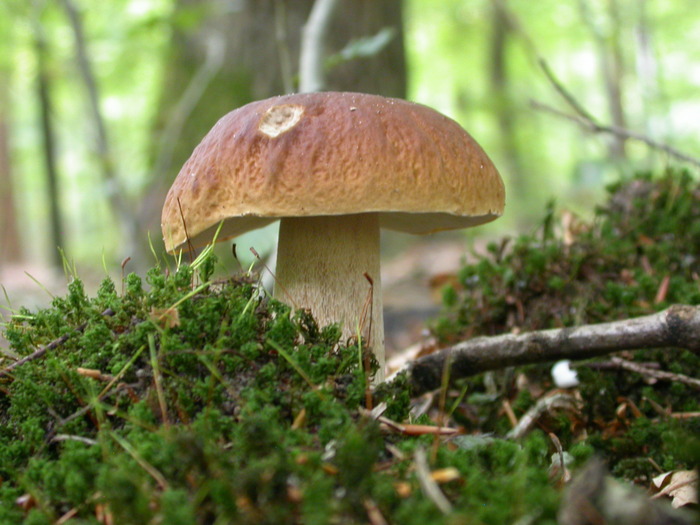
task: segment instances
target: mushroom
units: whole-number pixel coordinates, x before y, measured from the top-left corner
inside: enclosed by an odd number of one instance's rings
[[[379,380],[383,377],[384,343],[380,269],[380,227],[416,234],[475,226],[496,219],[503,211],[505,195],[502,179],[484,151],[455,121],[427,107],[397,99],[359,93],[325,92],[285,95],[251,103],[226,114],[203,139],[179,173],[167,195],[162,214],[162,228],[166,249],[171,253],[189,244],[196,247],[211,243],[218,229],[218,242],[281,219],[274,296],[298,307],[308,308],[320,324],[341,322],[345,336],[363,335],[380,363]]]

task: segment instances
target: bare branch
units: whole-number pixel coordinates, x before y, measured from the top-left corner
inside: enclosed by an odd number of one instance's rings
[[[623,350],[672,347],[700,351],[700,306],[674,305],[665,310],[654,314],[625,320],[570,328],[554,329],[518,334],[508,334],[492,337],[477,337],[418,359],[406,369],[413,396],[440,388],[444,363],[450,359],[450,381],[472,376],[481,372],[515,366],[567,359],[578,360],[591,358]]]
[[[666,144],[639,133],[620,126],[599,124],[597,120],[593,117],[558,79],[549,65],[543,57],[527,31],[516,15],[508,6],[506,0],[494,0],[494,2],[502,12],[509,25],[520,37],[528,54],[539,66],[554,89],[574,111],[575,115],[568,114],[539,102],[531,102],[532,107],[548,112],[575,122],[591,132],[609,134],[622,139],[630,139],[641,142],[653,149],[661,151],[678,160],[700,167],[700,160]]]
[[[537,60],[539,66],[556,92],[563,98],[582,119],[595,125],[597,124],[594,118],[578,101],[564,86],[562,82],[558,79],[546,60],[539,56]]]
[[[654,149],[661,151],[681,161],[686,162],[700,168],[700,159],[691,156],[673,147],[661,142],[655,140],[647,136],[628,129],[610,125],[603,125],[599,124],[591,117],[587,113],[583,114],[574,107],[578,115],[574,115],[568,114],[545,104],[535,101],[531,101],[531,106],[535,109],[541,110],[572,121],[594,133],[604,133],[616,135],[624,138],[639,141]]]

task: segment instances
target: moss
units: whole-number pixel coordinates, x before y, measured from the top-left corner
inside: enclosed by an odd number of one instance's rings
[[[697,285],[697,263],[700,259],[700,185],[687,172],[670,170],[660,175],[642,174],[610,186],[607,201],[598,208],[592,222],[575,224],[573,243],[566,242],[557,233],[555,213],[552,207],[537,232],[490,244],[486,254],[460,270],[457,285],[443,292],[443,312],[431,327],[443,345],[480,334],[487,335],[616,320],[652,313],[675,303],[700,304],[700,289]],[[538,424],[558,437],[565,449],[578,446],[603,454],[616,474],[633,480],[652,475],[647,456],[669,469],[690,467],[693,463],[667,446],[671,435],[689,436],[698,430],[692,418],[664,421],[657,407],[676,412],[697,412],[699,399],[688,386],[678,381],[652,381],[637,373],[595,366],[603,357],[578,368],[581,408],[540,418]],[[492,396],[486,396],[483,376],[467,380],[468,395],[453,417],[468,428],[504,433],[510,427]],[[666,348],[648,351],[626,352],[623,357],[677,374],[700,377],[700,355],[686,350]],[[517,417],[530,406],[531,390],[516,387],[513,375],[500,374],[498,397],[508,399]],[[533,368],[524,368],[517,373],[546,390],[550,383]],[[575,444],[584,435],[590,436],[586,444]]]
[[[81,285],[74,285],[66,300],[57,300],[52,308],[13,322],[15,351],[26,356],[33,350],[33,341],[48,341],[64,333],[68,338],[47,356],[18,367],[13,379],[4,385],[0,455],[3,512],[15,522],[52,522],[73,507],[77,518],[91,523],[98,503],[108,510],[116,523],[207,523],[211,522],[264,523],[290,522],[327,523],[331,516],[361,523],[366,517],[366,501],[374,501],[382,514],[392,520],[411,515],[408,524],[439,513],[422,495],[405,460],[383,472],[376,467],[391,458],[377,423],[360,416],[357,409],[365,402],[367,380],[358,346],[342,346],[338,326],[319,329],[308,315],[262,297],[246,278],[208,284],[206,291],[192,293],[195,274],[185,266],[170,276],[150,270],[147,291],[137,277],[127,276],[122,296],[105,280],[94,299],[85,298]],[[409,398],[405,381],[376,395],[387,402],[387,415],[404,421],[408,414]],[[13,506],[14,499],[27,492],[43,503],[27,513]],[[472,467],[457,454],[440,453],[439,465],[457,464],[466,476]],[[502,473],[514,468],[518,446],[512,445],[498,463]],[[432,439],[394,436],[390,438],[410,451]],[[416,489],[408,499],[400,498],[394,485],[402,477]],[[77,368],[92,368],[120,379],[97,379],[79,374]],[[158,313],[177,307],[176,322],[163,322]],[[74,321],[68,328],[57,319],[70,314]],[[458,490],[449,494],[457,503],[465,496]]]
[[[6,326],[5,335],[18,356],[59,340],[43,357],[26,362],[0,381],[0,523],[53,523],[69,511],[76,513],[71,523],[97,523],[96,510],[108,512],[115,523],[363,523],[371,508],[392,523],[554,523],[560,492],[549,476],[554,434],[578,466],[594,454],[604,455],[616,475],[639,481],[653,474],[649,457],[666,469],[684,469],[698,462],[700,422],[659,417],[657,406],[697,412],[699,400],[683,383],[649,382],[637,373],[579,367],[581,407],[548,413],[520,443],[495,437],[511,430],[504,406],[520,418],[552,387],[546,366],[532,366],[500,374],[466,379],[445,394],[448,411],[411,420],[409,383],[405,375],[374,392],[373,404],[386,403],[383,416],[398,422],[433,424],[447,420],[476,435],[473,439],[393,434],[364,415],[368,381],[377,365],[366,370],[365,346],[341,340],[340,326],[319,327],[311,316],[265,296],[248,274],[213,282],[213,256],[168,272],[156,267],[143,278],[131,273],[119,284],[105,279],[91,299],[79,279],[72,280],[66,297],[56,298],[50,308],[33,312],[23,308]],[[557,234],[555,209],[551,206],[539,232],[488,246],[488,255],[459,270],[457,286],[443,290],[444,313],[434,327],[444,343],[475,334],[491,334],[621,318],[649,312],[675,301],[698,302],[700,295],[694,275],[700,242],[700,192],[685,174],[672,174],[656,179],[646,175],[611,188],[610,200],[569,246]],[[423,492],[413,458],[418,446],[427,451],[431,469],[450,468],[454,476],[439,486],[454,509],[445,516]],[[700,376],[700,355],[660,350],[626,355],[639,362],[654,360],[665,370]],[[666,274],[670,276],[665,300],[653,304]],[[26,495],[35,506],[25,511],[14,503]],[[99,378],[80,369],[99,371]]]

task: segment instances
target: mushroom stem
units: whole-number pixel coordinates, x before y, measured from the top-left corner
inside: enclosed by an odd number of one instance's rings
[[[384,376],[384,335],[379,252],[380,231],[377,213],[349,215],[282,218],[280,225],[274,297],[300,308],[309,308],[320,326],[341,322],[344,338],[357,336],[358,330],[371,347],[380,367],[375,380],[381,381]],[[374,282],[372,286],[364,274]]]

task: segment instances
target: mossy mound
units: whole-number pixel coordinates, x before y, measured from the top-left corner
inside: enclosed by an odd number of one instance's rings
[[[696,457],[698,418],[677,419],[654,412],[659,406],[677,412],[698,410],[697,396],[686,385],[669,382],[650,383],[630,372],[579,368],[581,407],[543,414],[536,428],[519,441],[497,438],[512,428],[505,407],[519,418],[551,389],[547,366],[533,366],[496,376],[480,376],[464,381],[461,391],[445,391],[422,416],[409,416],[409,398],[400,382],[372,403],[386,402],[384,417],[413,424],[461,426],[464,435],[449,438],[405,433],[370,416],[366,411],[368,376],[366,350],[356,341],[341,341],[338,327],[318,327],[310,316],[267,297],[249,274],[213,283],[214,256],[206,255],[171,272],[156,267],[143,280],[131,274],[118,285],[105,279],[94,298],[87,297],[79,278],[70,282],[68,295],[41,311],[20,310],[4,329],[15,353],[32,358],[21,364],[6,358],[0,386],[0,523],[127,524],[329,523],[474,524],[530,523],[554,524],[560,500],[561,475],[551,457],[560,442],[575,468],[598,450],[618,476],[647,481],[654,463],[669,469],[689,468]],[[687,175],[670,174],[658,180],[643,176],[617,187],[593,224],[582,225],[571,243],[555,232],[552,212],[538,233],[492,247],[492,254],[463,269],[456,286],[445,291],[446,309],[435,330],[445,343],[471,335],[616,319],[659,309],[672,302],[699,303],[696,263],[700,244],[700,226],[690,226],[700,213],[700,192]],[[627,357],[655,361],[665,368],[700,377],[699,356],[686,352],[661,350]],[[438,483],[442,501],[425,484]]]
[[[118,523],[122,524],[269,523],[363,523],[371,512],[397,523],[446,523],[467,512],[475,523],[505,523],[527,514],[552,523],[558,495],[546,478],[547,444],[536,434],[522,447],[506,441],[475,448],[439,447],[430,464],[433,469],[452,467],[456,473],[442,486],[455,508],[446,516],[422,492],[413,464],[416,448],[433,446],[434,439],[385,432],[374,419],[359,414],[368,386],[359,345],[339,341],[340,331],[334,326],[318,329],[313,319],[261,294],[248,276],[217,283],[208,282],[214,260],[209,258],[171,273],[151,270],[145,288],[137,275],[128,275],[119,293],[111,280],[104,280],[95,298],[87,298],[79,278],[70,283],[68,297],[55,299],[51,308],[36,312],[22,311],[6,326],[6,337],[21,357],[48,346],[46,353],[10,370],[3,379],[0,401],[0,523]],[[408,401],[405,395],[389,400],[385,415],[406,420]]]
[[[610,186],[608,200],[596,210],[594,221],[587,223],[568,220],[560,224],[552,206],[538,231],[489,245],[488,252],[460,271],[455,284],[443,288],[443,314],[435,321],[432,329],[443,345],[475,336],[563,327],[625,319],[659,311],[673,304],[700,305],[700,186],[687,172],[669,171],[658,177],[645,173]],[[558,436],[566,450],[582,440],[605,458],[614,473],[648,486],[652,477],[661,471],[690,468],[700,460],[700,417],[700,397],[695,386],[677,381],[661,380],[615,367],[609,359],[601,358],[579,365],[581,410],[541,418],[539,427]],[[544,394],[553,390],[549,364],[519,369],[495,376],[499,387],[487,389],[481,376],[464,382],[464,387],[471,397],[453,414],[466,428],[505,433],[511,426],[497,401],[508,400],[518,419]],[[664,348],[621,354],[627,360],[693,378],[700,378],[700,355],[684,349]]]

